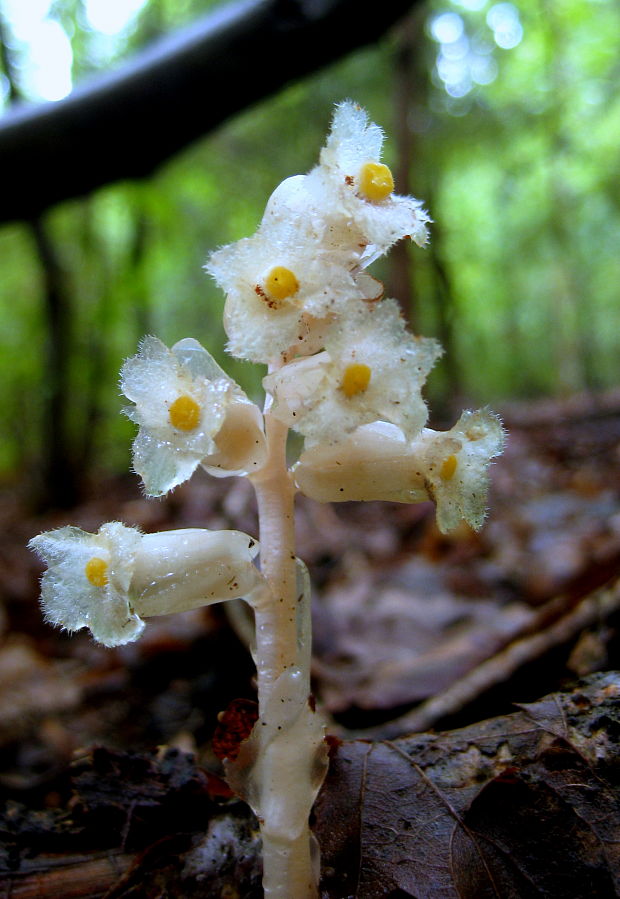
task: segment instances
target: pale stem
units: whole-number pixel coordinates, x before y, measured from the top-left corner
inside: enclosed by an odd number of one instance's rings
[[[297,622],[298,618],[296,579],[294,512],[295,489],[286,464],[286,446],[288,427],[267,412],[265,418],[268,453],[267,463],[258,474],[251,478],[257,497],[261,551],[261,570],[268,582],[271,594],[268,602],[260,603],[256,611],[256,651],[258,678],[259,712],[263,711],[274,682],[283,671],[298,664]]]
[[[306,712],[310,688],[309,654],[307,645],[300,648],[300,623],[308,619],[309,609],[300,609],[300,604],[310,602],[309,595],[298,594],[295,552],[294,505],[295,490],[286,462],[287,427],[266,411],[265,418],[268,456],[266,465],[251,479],[257,495],[261,549],[261,568],[270,588],[254,606],[256,622],[256,643],[255,656],[258,679],[259,712],[264,716],[277,679],[286,671],[296,669],[295,680],[303,686],[284,700],[270,704],[269,725],[278,727],[278,742],[263,744],[264,757],[261,766],[261,794],[265,797],[277,797],[275,802],[267,801],[261,815],[265,896],[281,899],[313,899],[318,896],[317,882],[318,876],[316,856],[313,863],[312,838],[308,823],[311,800],[305,811],[303,797],[311,794],[305,789],[311,777],[308,747],[298,745],[290,702],[302,704]],[[290,833],[282,821],[299,820],[300,799],[305,820]],[[299,736],[304,741],[304,731]]]

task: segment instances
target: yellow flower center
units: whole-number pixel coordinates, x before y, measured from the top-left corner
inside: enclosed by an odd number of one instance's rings
[[[199,424],[201,413],[201,406],[193,399],[187,395],[181,395],[169,406],[169,420],[173,427],[179,430],[186,431],[194,430]]]
[[[299,283],[294,273],[286,267],[280,266],[276,266],[270,270],[266,277],[264,283],[265,290],[270,298],[280,301],[290,298],[299,290]]]
[[[452,454],[443,461],[440,470],[440,476],[443,480],[447,481],[452,479],[456,471],[458,465],[458,461],[456,455]]]
[[[347,398],[350,398],[364,392],[368,387],[371,377],[371,367],[362,363],[351,363],[345,369],[343,375],[340,388]]]
[[[392,192],[394,188],[394,182],[392,174],[388,166],[381,163],[368,162],[362,166],[358,176],[359,192],[363,197],[371,202],[376,203],[381,201],[388,197]]]
[[[103,559],[99,557],[93,557],[86,563],[84,572],[87,579],[94,587],[105,587],[108,582],[108,563]]]

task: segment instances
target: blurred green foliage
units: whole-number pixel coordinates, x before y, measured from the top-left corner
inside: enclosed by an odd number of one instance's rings
[[[126,470],[133,427],[119,415],[118,370],[144,333],[154,333],[168,344],[192,335],[223,361],[222,296],[202,270],[208,250],[254,232],[270,193],[283,177],[308,170],[316,160],[336,100],[355,98],[387,132],[386,161],[399,168],[398,130],[404,113],[395,98],[406,95],[406,129],[411,140],[410,190],[427,201],[435,223],[432,249],[409,251],[414,323],[424,334],[440,336],[452,356],[450,365],[440,361],[431,389],[441,398],[465,397],[473,403],[607,387],[617,382],[620,351],[618,148],[620,144],[620,6],[611,0],[517,0],[513,3],[437,0],[412,12],[412,20],[374,48],[364,50],[248,110],[171,161],[147,183],[116,185],[48,212],[45,220],[62,261],[73,326],[68,405],[71,439],[79,443],[88,432],[88,458],[99,467]],[[46,384],[42,359],[45,340],[41,269],[27,225],[0,229],[0,396],[0,473],[15,474],[41,457]],[[88,29],[81,0],[55,0],[52,11],[72,41],[75,81],[125,57],[159,35],[188,22],[216,3],[195,0],[149,0],[132,30],[113,46]],[[261,371],[228,358],[224,364],[252,395],[259,395]],[[412,64],[403,70],[399,54],[412,44]],[[376,271],[390,281],[389,261]]]

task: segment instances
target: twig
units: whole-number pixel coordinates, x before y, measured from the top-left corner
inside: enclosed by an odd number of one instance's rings
[[[313,4],[298,0],[239,0],[221,7],[144,50],[116,71],[104,73],[58,102],[27,106],[8,112],[0,121],[0,168],[11,175],[3,181],[0,222],[29,219],[59,201],[87,193],[109,182],[148,176],[167,159],[239,111],[283,88],[287,83],[315,71],[363,45],[374,42],[412,6],[412,0],[384,0],[380,16],[361,13],[358,0],[325,0]]]
[[[99,896],[106,892],[122,873],[129,869],[135,855],[110,852],[103,855],[99,854],[91,857],[70,857],[59,859],[49,859],[43,864],[36,862],[34,867],[28,866],[23,871],[0,874],[0,899],[37,899],[44,895],[50,899],[65,899],[69,896]]]
[[[542,631],[527,636],[514,642],[467,674],[444,691],[426,701],[410,712],[379,727],[363,731],[357,736],[386,739],[431,729],[436,723],[449,715],[459,711],[492,687],[507,680],[514,672],[527,663],[541,656],[546,652],[571,640],[582,630],[620,610],[620,580],[615,580],[610,586],[604,587],[587,596],[574,608]]]

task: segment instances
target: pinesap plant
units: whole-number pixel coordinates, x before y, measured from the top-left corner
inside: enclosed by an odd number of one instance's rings
[[[504,437],[500,420],[488,410],[465,412],[448,432],[426,428],[427,410],[422,394],[425,379],[442,350],[435,340],[410,334],[394,300],[383,298],[383,285],[367,273],[367,267],[404,237],[424,246],[429,219],[418,200],[395,194],[391,170],[380,161],[383,134],[360,107],[349,101],[338,104],[319,164],[307,174],[287,178],[272,194],[256,234],[213,252],[205,267],[227,294],[223,316],[231,355],[267,366],[264,410],[259,409],[195,339],[187,338],[170,348],[149,336],[122,369],[121,388],[132,404],[125,412],[138,426],[132,460],[148,495],[160,497],[191,477],[199,466],[215,477],[247,476],[256,491],[260,540],[238,531],[176,530],[148,535],[118,522],[103,524],[95,535],[68,526],[36,536],[30,543],[48,565],[42,579],[41,600],[47,620],[72,632],[86,626],[97,641],[111,648],[139,638],[147,618],[242,596],[254,612],[259,718],[235,759],[224,761],[229,784],[251,805],[261,825],[265,896],[298,899],[318,896],[319,854],[308,825],[310,811],[328,767],[322,722],[310,700],[311,620],[307,569],[296,556],[293,511],[296,491],[321,502],[353,500],[435,501],[439,530],[448,531],[464,520],[477,529],[484,519],[489,461],[501,451]],[[287,437],[291,429],[304,437],[302,452],[292,465],[287,462]]]

